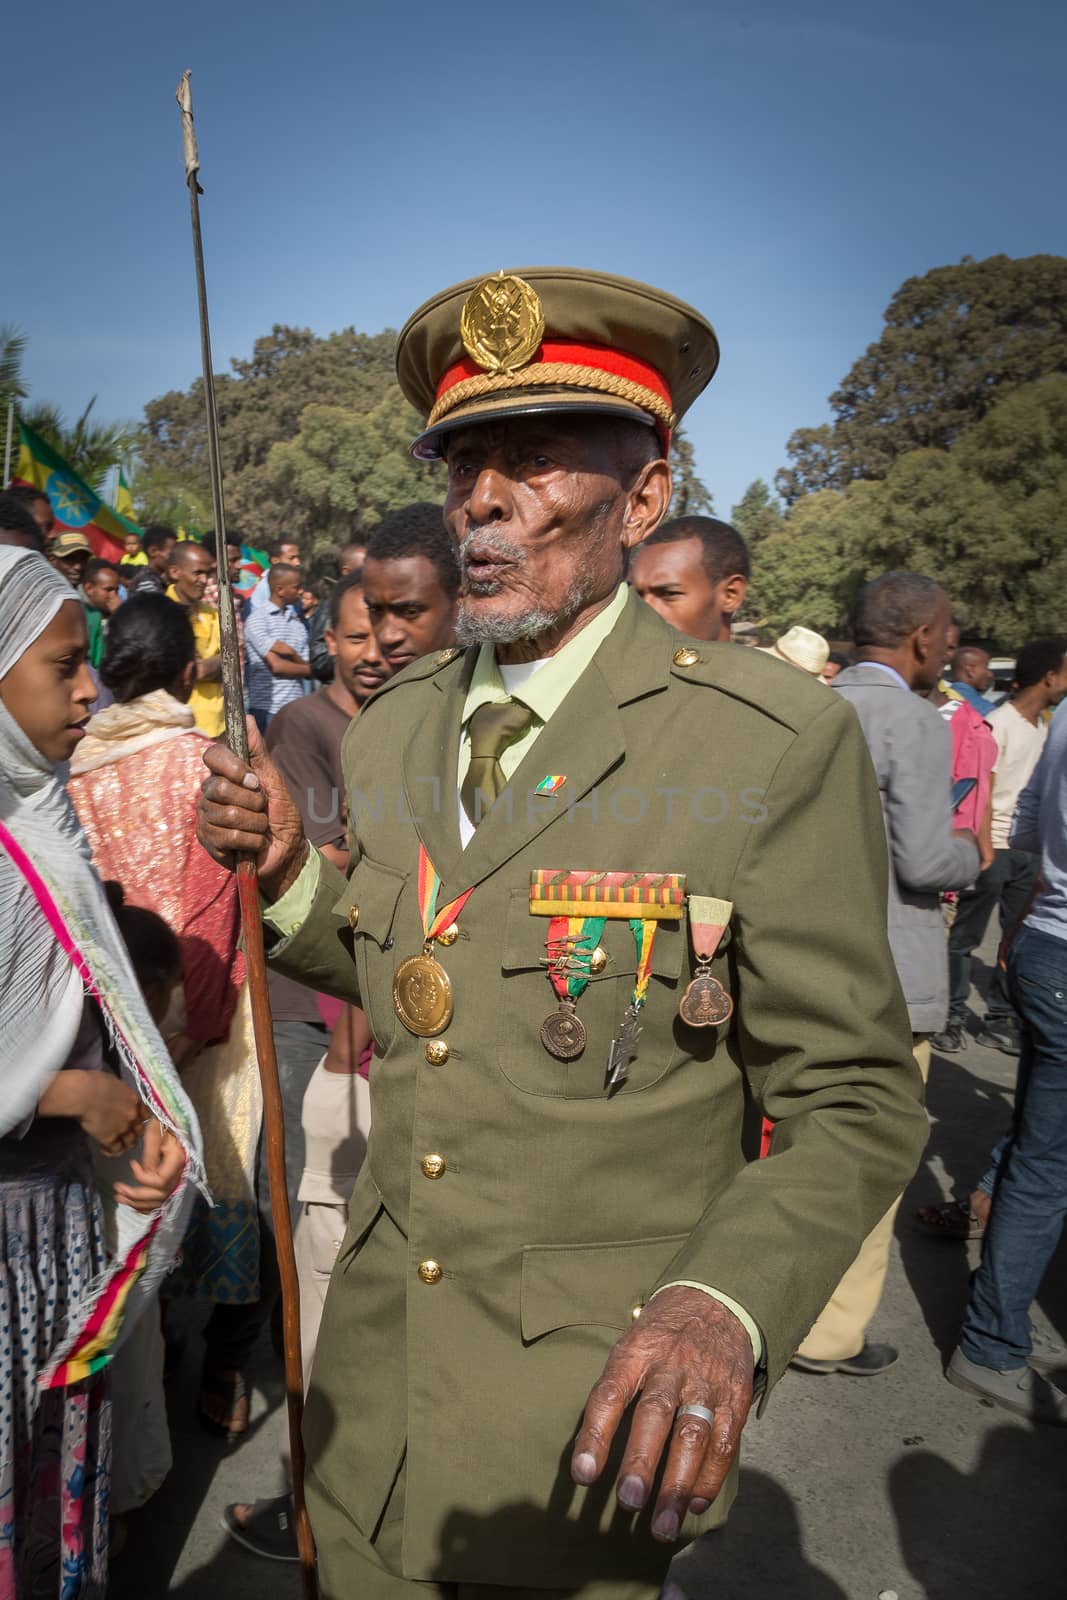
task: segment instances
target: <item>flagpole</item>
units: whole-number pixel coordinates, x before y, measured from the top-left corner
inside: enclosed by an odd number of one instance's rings
[[[3,485],[6,490],[11,480],[11,465],[13,440],[14,400],[12,396],[8,401]]]
[[[282,1296],[284,1354],[294,1518],[305,1600],[317,1600],[317,1586],[313,1537],[304,1500],[304,1455],[301,1431],[303,1403],[299,1292],[286,1179],[284,1118],[267,985],[263,930],[259,907],[257,871],[252,855],[238,856],[237,873],[246,966],[262,1092],[270,1194]],[[235,607],[226,558],[225,514],[199,206],[199,160],[193,117],[189,70],[183,73],[176,95],[181,112],[185,173],[189,194],[198,302],[209,462],[217,551],[222,676],[227,745],[247,763],[249,757]]]

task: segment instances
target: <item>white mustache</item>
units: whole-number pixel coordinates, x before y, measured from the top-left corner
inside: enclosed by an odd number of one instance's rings
[[[488,551],[504,560],[518,564],[526,560],[526,552],[492,527],[473,527],[464,537],[458,547],[457,553],[463,578],[467,577],[468,569],[467,557],[472,546],[476,544],[480,551]]]

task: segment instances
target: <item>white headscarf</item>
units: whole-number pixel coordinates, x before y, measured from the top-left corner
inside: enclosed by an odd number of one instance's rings
[[[24,878],[4,851],[0,853],[0,1135],[21,1124],[33,1111],[49,1079],[68,1060],[82,1016],[84,984],[47,925]],[[63,785],[65,774],[40,754],[0,701],[0,819],[33,859],[44,845],[77,859],[80,874],[91,874],[89,848]],[[80,603],[70,584],[40,555],[20,547],[0,546],[0,682],[44,631],[64,603]]]

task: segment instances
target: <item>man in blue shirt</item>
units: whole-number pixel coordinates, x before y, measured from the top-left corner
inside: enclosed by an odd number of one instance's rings
[[[1017,804],[1010,839],[1012,847],[1041,854],[1040,874],[1030,908],[1008,950],[1008,984],[1023,1027],[1013,1131],[1000,1165],[980,1266],[974,1278],[959,1343],[945,1374],[951,1383],[1037,1422],[1067,1426],[1067,1395],[1041,1375],[1033,1349],[1030,1307],[1061,1236],[1067,1204],[1067,898],[1067,719],[1056,716],[1039,764]]]
[[[287,563],[277,563],[268,570],[269,597],[266,603],[251,614],[245,625],[246,663],[246,683],[249,709],[261,732],[265,733],[272,717],[285,705],[303,696],[305,683],[310,677],[307,626],[294,612],[300,590],[300,569]]]

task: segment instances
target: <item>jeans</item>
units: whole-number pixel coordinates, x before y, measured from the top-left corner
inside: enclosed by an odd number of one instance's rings
[[[261,735],[265,736],[268,728],[272,719],[272,714],[268,711],[254,708],[250,708],[249,713],[253,718]]]
[[[1041,859],[1036,854],[1010,849],[996,849],[994,863],[980,874],[974,886],[960,893],[957,912],[948,941],[949,965],[950,1021],[961,1025],[966,1022],[972,953],[984,937],[994,908],[999,907],[1001,934],[1011,933],[1025,910]],[[986,1024],[1017,1022],[1003,971],[995,964],[987,993]]]
[[[267,1142],[264,1130],[260,1137],[257,1161],[256,1185],[260,1238],[260,1298],[252,1303],[214,1306],[204,1330],[205,1365],[216,1370],[242,1370],[281,1293],[267,1171]],[[326,1050],[330,1038],[324,1025],[297,1021],[278,1021],[273,1030],[284,1115],[286,1182],[291,1217],[294,1227],[298,1209],[296,1198],[304,1168],[304,1140],[301,1113],[304,1094],[316,1067]]]
[[[1067,1212],[1067,940],[1025,926],[1016,938],[1009,959],[1009,986],[1022,1023],[1022,1042],[1012,1141],[1001,1159],[981,1261],[973,1283],[959,1344],[965,1355],[976,1363],[1002,1372],[1024,1366],[1032,1350],[1029,1310],[1060,1237]]]

